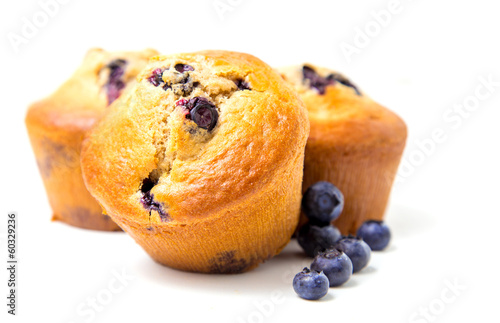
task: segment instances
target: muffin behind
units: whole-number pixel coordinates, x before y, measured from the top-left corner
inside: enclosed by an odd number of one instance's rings
[[[383,220],[394,178],[405,146],[407,131],[405,123],[394,113],[375,102],[359,90],[357,86],[341,74],[328,69],[307,64],[279,69],[283,76],[294,86],[308,109],[311,130],[306,147],[304,173],[303,191],[316,182],[321,181],[329,181],[338,187],[344,194],[345,202],[343,213],[334,223],[344,234],[354,234],[359,226],[366,220]]]
[[[85,134],[105,112],[111,103],[130,88],[140,70],[144,67],[151,56],[157,55],[157,51],[149,49],[137,52],[118,52],[110,53],[100,49],[92,49],[87,54],[82,64],[75,72],[58,90],[48,97],[30,106],[25,121],[32,146],[53,212],[53,220],[58,220],[74,226],[88,229],[112,231],[121,229],[107,216],[102,214],[102,208],[88,192],[83,182],[80,164],[80,154],[81,144]]]

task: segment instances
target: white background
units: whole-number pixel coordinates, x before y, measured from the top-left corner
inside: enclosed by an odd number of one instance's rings
[[[33,36],[15,50],[8,38],[9,33],[21,34],[24,18],[30,20],[42,10],[36,0],[2,1],[0,10],[1,38],[1,114],[0,257],[2,262],[0,278],[0,321],[19,322],[316,322],[320,319],[333,322],[498,322],[498,255],[500,157],[499,153],[500,87],[496,86],[488,99],[479,100],[475,110],[453,122],[447,122],[443,115],[456,104],[471,103],[481,77],[500,82],[499,8],[495,1],[459,1],[401,0],[398,13],[378,30],[371,12],[386,9],[391,1],[281,1],[221,0],[233,7],[219,16],[213,1],[139,1],[132,5],[124,1],[70,0]],[[273,66],[311,62],[344,72],[367,93],[402,116],[409,126],[410,135],[404,159],[412,168],[401,169],[400,179],[394,188],[387,219],[395,236],[388,250],[373,255],[370,266],[341,288],[331,289],[328,297],[319,302],[309,302],[298,298],[293,291],[290,280],[307,262],[294,241],[279,255],[248,274],[223,276],[184,273],[157,265],[125,234],[92,232],[50,222],[51,213],[29,144],[23,120],[28,105],[52,92],[73,73],[87,50],[95,46],[111,50],[154,48],[164,53],[212,49],[227,49],[252,53]],[[6,214],[13,209],[19,213],[19,267],[18,315],[14,318],[6,314]],[[369,39],[349,61],[340,48],[342,42],[353,44],[356,34],[367,26],[372,28]],[[110,283],[123,288],[96,312],[90,313],[86,301],[99,295],[103,301]],[[428,141],[437,128],[444,130],[446,140],[424,155],[415,141]],[[115,283],[113,273],[123,271],[134,278],[125,284]],[[421,317],[418,310],[427,310],[433,316]],[[455,283],[461,286],[453,292],[448,286]]]

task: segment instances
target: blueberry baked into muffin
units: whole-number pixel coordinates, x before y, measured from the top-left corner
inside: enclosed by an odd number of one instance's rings
[[[307,188],[318,181],[327,181],[335,184],[344,193],[345,203],[343,214],[333,223],[345,234],[354,234],[359,226],[367,220],[382,220],[384,215],[394,178],[406,143],[407,131],[405,123],[395,114],[372,100],[345,76],[328,69],[308,64],[279,69],[284,78],[293,85],[301,97],[308,110],[311,130],[306,146],[303,189]]]
[[[32,146],[53,212],[53,220],[58,220],[81,228],[112,231],[121,229],[107,216],[102,214],[102,208],[88,192],[83,181],[80,164],[80,150],[84,135],[105,112],[108,106],[131,87],[139,71],[143,69],[151,56],[157,55],[156,51],[150,49],[136,52],[107,52],[101,49],[92,49],[87,54],[82,64],[68,80],[52,95],[30,106],[25,121]]]
[[[247,271],[277,254],[289,241],[298,223],[300,208],[304,150],[309,130],[306,110],[297,95],[272,68],[251,55],[224,51],[204,51],[193,53],[155,57],[139,75],[138,82],[131,91],[117,100],[108,113],[90,133],[83,145],[81,162],[85,181],[89,190],[115,222],[135,239],[156,262],[181,270],[210,273],[237,273]]]

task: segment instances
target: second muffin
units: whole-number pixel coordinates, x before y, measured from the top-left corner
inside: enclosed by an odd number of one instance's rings
[[[248,54],[220,51],[206,51],[194,53],[155,57],[140,75],[138,83],[132,91],[118,100],[109,113],[94,129],[83,145],[82,164],[85,181],[89,190],[103,206],[109,215],[143,247],[157,262],[182,270],[215,273],[235,273],[250,270],[263,261],[275,255],[287,244],[297,225],[300,209],[304,149],[309,130],[305,108],[295,92],[268,65]]]
[[[338,187],[345,196],[345,204],[343,212],[334,223],[344,234],[355,234],[358,227],[366,220],[383,220],[393,181],[405,146],[407,131],[405,123],[394,113],[374,101],[358,89],[349,79],[338,73],[328,69],[307,64],[302,66],[295,66],[281,69],[282,74],[295,88],[304,102],[309,113],[311,132],[306,146],[303,191],[318,181],[329,181]]]

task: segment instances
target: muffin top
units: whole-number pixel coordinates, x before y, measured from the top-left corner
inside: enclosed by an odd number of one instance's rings
[[[138,77],[138,83],[111,106],[109,111],[90,133],[82,147],[82,167],[87,187],[110,215],[134,226],[151,224],[180,225],[217,214],[221,215],[228,206],[237,206],[248,194],[259,194],[261,188],[278,180],[274,174],[285,169],[302,154],[309,131],[306,110],[298,96],[278,73],[260,60],[248,54],[224,51],[204,51],[193,53],[154,57]]]
[[[362,151],[370,148],[384,146],[391,146],[404,143],[406,139],[406,126],[402,119],[392,112],[375,102],[364,93],[351,81],[341,74],[329,69],[308,64],[283,68],[278,70],[286,80],[292,84],[302,99],[309,113],[309,118],[311,126],[309,141],[321,144],[325,144],[335,147],[341,147],[346,151]]]
[[[84,131],[91,127],[95,121],[101,117],[106,108],[122,94],[128,90],[135,81],[136,76],[146,65],[150,57],[158,54],[155,50],[149,49],[133,52],[109,52],[96,48],[88,51],[82,64],[66,82],[50,96],[32,105],[28,111],[27,122],[47,128],[55,132],[59,129]]]

